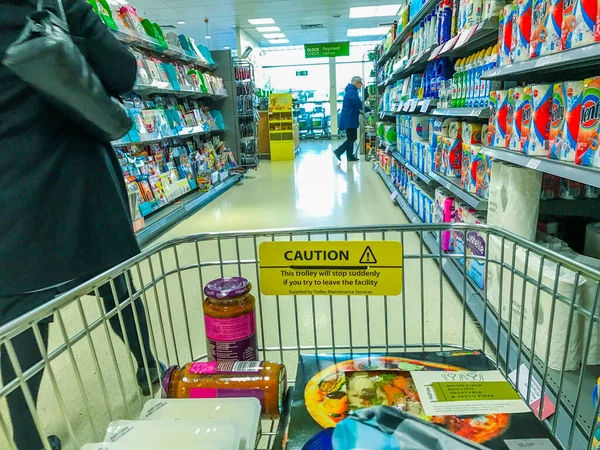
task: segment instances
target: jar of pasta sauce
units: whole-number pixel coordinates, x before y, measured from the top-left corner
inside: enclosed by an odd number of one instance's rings
[[[227,362],[216,362],[191,362],[182,367],[176,366],[169,368],[163,380],[163,395],[167,398],[218,398],[241,397],[255,397],[261,402],[263,415],[273,418],[279,417],[287,387],[286,370],[284,365],[278,363],[265,361]]]
[[[256,330],[255,297],[250,293],[251,285],[247,279],[240,277],[219,278],[210,282],[205,287],[204,292],[206,296],[203,305],[208,361],[258,361],[258,354]]]

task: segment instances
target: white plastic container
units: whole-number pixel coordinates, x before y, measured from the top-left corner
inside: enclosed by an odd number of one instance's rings
[[[237,428],[240,436],[240,449],[253,450],[256,445],[257,437],[260,437],[259,429],[260,423],[261,405],[259,400],[255,398],[208,398],[206,399],[152,399],[147,401],[140,416],[140,420],[184,420],[188,421],[195,420],[203,420],[230,421],[238,424]]]
[[[108,427],[104,439],[106,443],[117,443],[127,445],[131,448],[139,447],[146,448],[153,446],[169,449],[184,445],[199,450],[238,450],[240,446],[239,432],[235,425],[228,421],[192,420],[174,420],[170,421],[142,420],[135,421],[129,420],[112,421]]]

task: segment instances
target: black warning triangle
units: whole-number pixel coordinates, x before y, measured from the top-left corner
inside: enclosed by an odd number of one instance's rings
[[[377,260],[372,250],[371,250],[370,246],[367,246],[360,259],[359,263],[364,264],[376,264]]]

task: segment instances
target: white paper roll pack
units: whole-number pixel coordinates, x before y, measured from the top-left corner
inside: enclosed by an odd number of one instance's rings
[[[482,125],[477,123],[463,122],[462,127],[462,139],[463,143],[472,144],[480,144],[482,141]]]
[[[452,121],[453,123],[453,119],[452,119],[446,118],[448,119],[437,119],[435,120],[433,128],[436,135],[443,137],[449,137],[449,126]]]
[[[452,138],[453,139],[461,139],[462,131],[462,123],[459,121],[451,121],[448,128],[448,137]]]
[[[586,226],[586,230],[584,250],[584,255],[595,258],[600,259],[600,223],[592,223]]]

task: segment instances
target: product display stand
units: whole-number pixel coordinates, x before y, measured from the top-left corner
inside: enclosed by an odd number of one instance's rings
[[[270,98],[269,119],[270,146],[271,158],[272,161],[278,161],[293,160],[295,156],[295,148],[293,124],[292,98],[291,94],[271,94]]]
[[[241,143],[240,163],[243,168],[255,168],[259,165],[258,144],[258,117],[254,67],[251,62],[235,57],[233,60],[235,73],[238,117]]]

